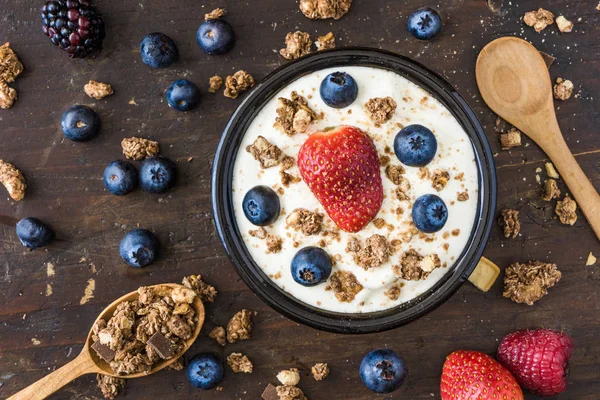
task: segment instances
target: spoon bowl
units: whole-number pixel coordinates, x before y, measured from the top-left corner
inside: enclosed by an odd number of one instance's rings
[[[205,310],[202,302],[197,295],[192,304],[197,320],[191,337],[184,341],[184,345],[178,354],[167,360],[162,360],[154,364],[150,371],[124,375],[116,375],[108,363],[99,357],[91,347],[93,343],[92,336],[93,332],[91,328],[84,346],[80,354],[69,363],[12,396],[7,400],[31,400],[44,399],[59,389],[78,377],[86,374],[97,373],[124,379],[132,379],[147,376],[168,367],[187,351],[197,338],[203,325],[205,317]],[[117,299],[102,311],[92,326],[100,319],[109,320],[120,303],[127,301],[132,301],[138,298],[137,290]],[[151,286],[151,288],[164,287],[175,288],[184,286],[177,284],[163,284]]]

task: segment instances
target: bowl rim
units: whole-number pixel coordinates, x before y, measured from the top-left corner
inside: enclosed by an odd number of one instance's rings
[[[446,80],[421,64],[407,57],[384,50],[362,47],[346,47],[313,53],[278,68],[269,74],[253,88],[231,116],[224,130],[213,161],[211,179],[211,199],[215,225],[222,244],[237,273],[256,295],[274,310],[295,321],[320,330],[338,333],[368,333],[384,331],[407,324],[439,307],[460,288],[474,270],[483,253],[489,237],[495,214],[497,193],[496,172],[491,148],[481,124],[468,104]],[[426,90],[449,110],[465,130],[470,138],[473,146],[479,179],[478,208],[474,226],[467,245],[452,267],[434,286],[418,297],[393,308],[377,312],[358,314],[337,313],[316,308],[299,301],[272,282],[256,264],[250,255],[237,227],[232,201],[231,190],[235,160],[241,142],[248,126],[266,102],[289,83],[311,72],[337,66],[368,66],[390,70],[399,74]]]

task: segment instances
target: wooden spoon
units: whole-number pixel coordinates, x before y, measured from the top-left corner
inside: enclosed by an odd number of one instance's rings
[[[205,314],[204,307],[200,298],[196,297],[192,305],[198,319],[192,336],[188,339],[179,354],[170,359],[157,362],[150,371],[126,375],[116,375],[105,361],[101,359],[91,347],[92,343],[92,329],[88,334],[87,339],[82,351],[74,360],[12,396],[7,400],[39,400],[44,399],[61,388],[82,375],[94,373],[99,373],[115,377],[129,379],[143,377],[161,370],[170,365],[186,352],[198,336],[203,325]],[[111,318],[117,306],[124,301],[132,301],[138,298],[138,292],[134,291],[123,296],[112,303],[100,314],[96,320],[103,319],[107,320]],[[150,287],[166,286],[174,288],[183,286],[176,284],[164,284]]]
[[[534,140],[546,153],[557,168],[586,217],[596,235],[600,240],[600,197],[570,152],[560,130],[554,109],[552,84],[547,67],[540,53],[534,46],[523,40],[515,37],[504,37],[489,43],[479,54],[476,67],[476,77],[478,86],[484,100],[492,110]]]

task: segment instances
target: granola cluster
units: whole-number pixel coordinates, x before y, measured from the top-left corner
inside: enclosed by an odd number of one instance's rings
[[[194,291],[203,303],[213,303],[215,300],[218,293],[216,289],[212,286],[203,281],[201,275],[189,275],[191,276],[184,277],[182,281],[183,286],[190,289]]]
[[[558,77],[553,88],[553,93],[555,98],[559,100],[568,100],[572,95],[574,90],[574,86],[572,81],[563,79],[563,78]]]
[[[252,316],[252,311],[244,309],[234,315],[234,316],[229,322],[226,327],[227,341],[230,343],[235,343],[240,340],[246,340],[250,339],[253,327]]]
[[[554,24],[554,17],[553,13],[549,11],[542,8],[540,8],[536,11],[531,11],[524,14],[523,20],[528,26],[533,27],[538,34],[548,26]]]
[[[330,276],[329,283],[326,289],[329,290],[333,290],[336,298],[341,302],[352,302],[357,294],[364,288],[358,281],[354,274],[350,272],[341,270],[334,273]]]
[[[230,354],[227,358],[227,362],[230,367],[234,373],[253,373],[253,365],[249,358],[241,353],[234,353],[236,352]]]
[[[402,175],[405,173],[405,168],[400,165],[393,165],[391,164],[386,166],[385,171],[386,177],[396,185],[400,185],[401,184],[403,179]]]
[[[372,120],[376,127],[379,127],[389,121],[396,112],[397,104],[394,99],[388,96],[384,98],[373,98],[369,99],[365,105],[365,109],[371,120]]]
[[[211,20],[218,19],[222,18],[226,13],[224,9],[220,8],[217,8],[215,9],[209,13],[206,13],[205,16],[205,21]]]
[[[258,138],[250,145],[246,147],[246,151],[250,153],[254,158],[256,160],[260,162],[262,168],[267,169],[279,165],[281,161],[280,159],[282,154],[282,152],[277,146],[270,143],[267,139],[262,136],[258,136]]]
[[[90,80],[84,87],[84,92],[91,98],[96,100],[100,100],[104,98],[113,94],[114,92],[112,86],[108,84],[93,80]]]
[[[355,253],[354,259],[357,264],[366,270],[378,267],[388,261],[392,253],[391,246],[388,241],[384,236],[378,234],[374,234],[366,240],[365,244],[363,247],[356,237],[351,238],[347,246],[347,251]]]
[[[144,138],[134,137],[129,138],[124,138],[121,143],[123,153],[126,158],[133,160],[139,161],[157,155],[159,152],[159,146],[158,142],[149,140]]]
[[[554,179],[550,178],[545,181],[544,188],[544,192],[541,198],[545,201],[550,201],[552,200],[560,197],[561,193],[560,189],[558,187],[557,181]]]
[[[289,99],[282,97],[278,98],[278,105],[276,111],[277,115],[275,122],[274,127],[283,132],[289,136],[306,132],[311,122],[317,119],[316,113],[309,107],[306,99],[295,91],[291,93],[291,98]]]
[[[309,236],[317,234],[321,231],[323,219],[324,215],[317,212],[312,212],[302,208],[297,208],[290,213],[286,219],[287,226],[297,230],[301,230],[304,235]]]
[[[523,303],[531,306],[537,301],[547,294],[547,289],[552,287],[561,280],[562,274],[557,268],[556,264],[546,263],[538,261],[531,261],[527,263],[515,263],[510,265],[505,271],[504,286],[504,297],[508,298],[517,303]]]
[[[329,374],[330,371],[327,363],[317,363],[313,366],[312,366],[311,370],[313,377],[316,381],[321,381],[327,378]]]
[[[300,375],[298,369],[292,368],[288,370],[282,370],[277,374],[277,378],[282,385],[289,386],[296,386],[300,381]]]
[[[574,24],[563,16],[561,15],[555,19],[555,21],[560,32],[565,33],[569,33],[573,30]]]
[[[220,90],[223,85],[224,81],[223,80],[220,76],[216,75],[215,75],[210,78],[209,79],[209,87],[208,89],[209,93],[215,93]]]
[[[400,265],[393,266],[393,272],[401,279],[413,281],[424,280],[437,268],[441,267],[441,262],[437,254],[425,256],[420,255],[415,249],[410,249],[401,256]]]
[[[286,35],[285,42],[286,47],[280,50],[280,55],[289,60],[293,60],[301,57],[310,53],[311,53],[312,41],[309,34],[305,32],[298,31],[294,32],[290,32]]]
[[[352,0],[300,0],[299,6],[302,13],[307,17],[311,19],[327,19],[332,18],[337,20],[343,17],[349,10],[352,4]]]
[[[209,334],[209,338],[214,339],[219,345],[224,346],[225,346],[227,342],[226,337],[226,332],[224,327],[222,326],[216,326]]]
[[[7,109],[11,108],[17,98],[17,94],[16,90],[10,87],[6,82],[0,81],[0,109]]]
[[[444,189],[450,179],[450,175],[447,171],[435,169],[431,177],[432,183],[432,187],[438,192]]]
[[[0,160],[0,182],[6,189],[13,200],[18,201],[23,200],[27,186],[25,179],[21,171],[12,164],[6,161]]]
[[[402,285],[401,283],[393,283],[384,293],[384,295],[390,299],[390,300],[395,301],[399,298],[401,293]]]
[[[110,400],[114,399],[121,393],[124,388],[126,384],[126,379],[117,378],[106,375],[101,374],[97,374],[96,377],[97,381],[97,385],[100,390],[105,398]]]
[[[511,209],[505,209],[501,211],[500,219],[499,217],[498,222],[502,228],[506,238],[516,238],[520,232],[520,228],[519,211]]]
[[[252,88],[255,84],[255,79],[247,72],[243,70],[239,70],[234,75],[226,77],[225,84],[224,96],[232,99],[236,99],[239,95],[239,94]]]
[[[0,47],[0,109],[7,109],[11,108],[17,98],[17,94],[15,89],[11,88],[8,84],[14,81],[16,77],[22,73],[23,69],[23,65],[19,60],[15,52],[10,47],[10,43],[7,42]]]
[[[258,229],[254,230],[250,230],[249,233],[251,236],[265,241],[267,248],[267,253],[278,253],[282,248],[283,243],[283,239],[277,235],[270,233],[263,227],[259,227]]]
[[[563,200],[559,200],[556,205],[555,212],[559,218],[561,223],[567,225],[574,225],[577,220],[577,203],[567,195]]]

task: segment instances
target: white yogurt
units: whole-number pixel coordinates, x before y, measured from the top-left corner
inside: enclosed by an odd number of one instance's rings
[[[267,103],[248,128],[237,155],[233,178],[233,202],[237,224],[249,251],[256,263],[273,282],[300,301],[317,308],[344,313],[362,313],[379,311],[393,307],[415,298],[430,288],[447,273],[466,245],[474,225],[478,193],[478,173],[470,140],[458,122],[446,108],[426,91],[398,74],[382,69],[367,67],[349,67],[322,70],[302,77],[283,89]],[[280,183],[279,166],[265,169],[244,149],[260,135],[297,160],[298,151],[310,133],[332,126],[349,125],[361,128],[373,138],[380,156],[386,154],[391,158],[391,164],[401,164],[393,153],[393,139],[400,129],[396,123],[404,125],[421,124],[431,129],[437,138],[438,150],[436,157],[427,167],[432,173],[435,169],[447,170],[452,178],[440,193],[435,190],[430,179],[419,179],[419,169],[405,166],[405,176],[412,186],[409,193],[412,204],[419,196],[430,193],[440,196],[445,202],[449,211],[448,221],[442,231],[428,236],[429,242],[417,235],[408,243],[402,243],[386,263],[366,271],[355,263],[353,255],[344,251],[350,236],[357,236],[363,241],[375,234],[381,234],[391,241],[408,231],[411,221],[411,211],[406,201],[401,202],[392,194],[396,187],[385,175],[385,168],[381,168],[385,197],[378,216],[394,227],[390,232],[387,228],[378,229],[371,223],[357,234],[350,234],[340,230],[340,241],[329,241],[325,249],[330,255],[339,258],[332,271],[345,270],[352,272],[364,287],[350,304],[338,301],[333,291],[326,289],[326,283],[313,287],[304,287],[294,281],[290,272],[291,260],[300,248],[319,245],[323,235],[304,236],[301,232],[286,228],[286,216],[298,207],[324,214],[326,227],[332,228],[334,224],[304,182],[294,183],[285,189]],[[265,241],[251,236],[248,232],[257,228],[246,219],[242,209],[242,200],[247,191],[258,184],[285,190],[280,197],[282,213],[274,224],[265,229],[283,238],[282,250],[275,254],[268,254]],[[310,107],[318,114],[323,112],[324,118],[312,123],[307,134],[297,134],[290,137],[273,127],[276,115],[277,97],[289,98],[293,90],[307,98]],[[384,293],[397,279],[392,270],[392,265],[398,265],[401,254],[412,248],[424,256],[436,253],[445,267],[436,269],[425,281],[405,281],[399,298],[393,302]],[[341,110],[330,108],[322,102],[318,90],[321,82],[330,72],[343,71],[353,76],[359,87],[358,99],[350,106]],[[370,98],[391,96],[399,104],[392,119],[378,128],[373,125],[363,106]],[[457,202],[457,192],[469,192],[469,201]],[[295,165],[289,172],[296,177],[301,177]],[[404,208],[404,214],[398,215],[392,211],[400,207]],[[464,174],[462,181],[454,178],[460,173]],[[461,233],[455,236],[450,233],[458,229]]]

